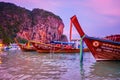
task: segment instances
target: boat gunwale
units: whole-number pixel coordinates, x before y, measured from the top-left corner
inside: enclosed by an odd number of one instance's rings
[[[98,38],[87,36],[84,37],[90,39],[94,40],[98,40],[104,42],[116,44],[120,45],[120,42],[118,42],[110,40],[106,40],[101,38]]]

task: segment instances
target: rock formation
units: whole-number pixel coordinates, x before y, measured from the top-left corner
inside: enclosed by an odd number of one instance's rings
[[[67,41],[67,40],[66,36],[63,37],[64,34],[63,33],[64,25],[62,19],[58,16],[52,13],[53,12],[46,11],[42,9],[37,9],[39,8],[34,9],[31,11],[21,7],[17,6],[14,4],[10,3],[0,2],[0,39],[3,39],[5,37],[9,37],[9,38],[11,42],[15,36],[28,40],[34,40],[39,41],[48,42],[48,43],[53,40],[58,41]],[[61,38],[66,38],[64,39]]]

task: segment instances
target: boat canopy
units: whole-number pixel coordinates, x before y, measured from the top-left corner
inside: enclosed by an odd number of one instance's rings
[[[55,41],[51,41],[51,43],[58,44],[64,44],[68,45],[69,44],[74,45],[76,43],[72,42],[67,42]]]

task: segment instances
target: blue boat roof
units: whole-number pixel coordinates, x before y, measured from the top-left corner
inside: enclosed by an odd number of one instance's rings
[[[51,41],[51,43],[60,44],[76,44],[73,42],[67,42],[55,41]]]

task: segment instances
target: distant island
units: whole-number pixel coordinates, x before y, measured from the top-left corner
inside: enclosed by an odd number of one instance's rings
[[[14,42],[14,38],[17,37],[20,41],[29,40],[33,40],[38,41],[42,40],[44,42],[49,43],[51,41],[63,41],[67,42],[68,41],[67,36],[63,34],[64,24],[62,20],[59,16],[56,15],[51,12],[41,9],[36,8],[31,11],[27,9],[21,7],[11,3],[1,2],[0,3],[0,40],[1,40],[6,44],[12,43]]]

